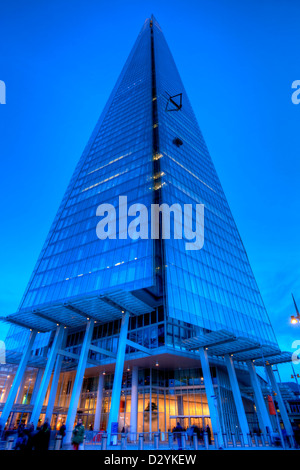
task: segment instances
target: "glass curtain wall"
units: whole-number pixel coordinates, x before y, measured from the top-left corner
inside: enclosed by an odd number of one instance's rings
[[[182,209],[184,204],[193,204],[192,217],[187,216],[187,220],[192,221],[194,231],[196,224],[196,204],[204,204],[204,246],[201,250],[187,251],[185,247],[186,235],[182,239],[174,239],[173,223],[170,240],[164,240],[166,265],[167,305],[168,316],[211,330],[227,329],[238,334],[261,340],[266,343],[277,344],[275,337],[245,251],[225,196],[190,103],[172,56],[158,23],[154,20],[154,40],[158,119],[159,134],[162,201],[170,206],[175,203],[180,204]],[[182,108],[177,111],[168,111],[171,97],[182,93]]]
[[[20,306],[21,309],[113,288],[132,290],[152,286],[154,282],[151,239],[141,239],[133,240],[116,224],[116,239],[110,238],[99,240],[96,233],[96,228],[100,218],[96,216],[96,210],[99,205],[105,203],[112,204],[116,209],[117,218],[119,213],[119,196],[127,196],[128,205],[139,202],[149,207],[152,201],[152,105],[150,40],[149,27],[144,26],[141,31],[93,134],[77,166],[47,238]]]
[[[209,412],[203,379],[201,375],[201,369],[192,369],[176,371],[161,371],[154,368],[150,369],[139,370],[138,383],[138,405],[137,432],[149,433],[158,431],[165,432],[171,431],[179,420],[184,430],[193,424],[201,429],[210,424]],[[98,377],[91,377],[84,380],[78,411],[78,415],[82,417],[86,429],[92,429],[94,425],[94,418],[97,401],[97,391]],[[56,413],[52,420],[52,425],[59,425],[61,420],[65,419],[75,377],[75,373],[64,373],[60,379],[55,403]],[[124,427],[126,432],[130,432],[131,396],[131,371],[127,371],[123,377],[119,419],[119,432]],[[109,415],[113,377],[112,373],[105,375],[100,426],[100,430],[106,430]],[[212,370],[214,384],[216,383],[215,370]]]

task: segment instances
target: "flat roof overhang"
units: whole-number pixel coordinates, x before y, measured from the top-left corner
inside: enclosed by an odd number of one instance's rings
[[[61,302],[44,304],[36,308],[21,309],[15,313],[3,318],[3,321],[29,329],[41,332],[47,332],[55,330],[58,325],[74,328],[79,327],[85,327],[87,320],[90,319],[100,323],[104,323],[121,318],[124,311],[128,311],[133,315],[139,315],[151,312],[154,308],[135,296],[132,292],[117,290],[99,294],[81,297],[75,297],[63,300]]]
[[[14,350],[6,350],[6,361],[5,365],[14,366],[18,366],[21,360],[22,356],[22,352]],[[26,366],[30,368],[30,367],[40,369],[45,369],[47,362],[47,357],[43,356],[39,356],[31,355]],[[67,356],[63,356],[62,362],[61,369],[64,372],[73,370],[77,368],[78,360],[76,359],[71,359]],[[88,364],[90,363],[94,365],[96,364],[96,361],[90,361],[88,358]]]
[[[280,354],[276,354],[272,356],[264,358],[267,365],[274,365],[284,363],[292,362],[293,358],[292,359],[292,354],[291,352],[283,351],[284,352],[280,352]],[[261,358],[255,360],[255,365],[259,366],[263,366],[264,364],[263,360]]]

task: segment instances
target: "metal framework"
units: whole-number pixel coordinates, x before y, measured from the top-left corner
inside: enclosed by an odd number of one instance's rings
[[[275,345],[261,344],[249,338],[243,337],[238,337],[231,333],[225,330],[219,330],[200,334],[194,337],[186,339],[182,341],[183,345],[189,350],[197,350],[203,346],[208,352],[209,356],[219,356],[223,357],[227,355],[233,356],[234,360],[240,362],[245,362],[250,360],[255,361],[256,366],[262,366],[265,364],[275,364],[292,361],[291,354],[287,352],[281,352],[279,348]]]

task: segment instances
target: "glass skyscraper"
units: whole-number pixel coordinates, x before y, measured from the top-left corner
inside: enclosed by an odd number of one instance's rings
[[[264,381],[256,376],[252,360],[272,373],[271,364],[287,360],[280,351],[242,242],[221,185],[170,51],[157,20],[153,17],[146,20],[91,137],[76,167],[24,294],[18,311],[6,319],[13,324],[7,339],[7,359],[15,376],[8,401],[7,385],[3,384],[1,421],[8,426],[21,419],[32,420],[37,425],[47,414],[53,427],[66,418],[70,433],[78,412],[95,431],[122,428],[132,433],[172,430],[178,419],[184,427],[196,425],[201,429],[208,424],[214,435],[239,430],[243,434],[256,427],[267,433],[273,425],[258,387]],[[179,238],[174,213],[170,217],[170,237],[164,238],[161,227],[158,238],[146,236],[127,237],[127,226],[135,219],[119,207],[119,196],[127,197],[127,206],[142,205],[147,208],[147,225],[151,227],[151,207],[155,204],[177,205],[193,228],[197,225],[195,205],[204,204],[204,246],[200,249],[185,249],[190,240],[185,231]],[[116,208],[116,235],[99,240],[96,227],[100,219],[97,208],[103,204],[109,204]],[[186,213],[187,204],[194,209]],[[140,214],[140,206],[136,206],[136,214]]]

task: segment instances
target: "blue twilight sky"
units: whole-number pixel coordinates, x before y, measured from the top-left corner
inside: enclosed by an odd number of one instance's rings
[[[300,107],[291,103],[292,82],[300,78],[300,30],[299,26],[300,4],[297,0],[192,1],[162,0],[157,1],[51,0],[10,1],[1,2],[0,25],[0,79],[6,82],[8,104],[0,106],[1,203],[0,266],[0,316],[12,313],[16,310],[54,216],[75,166],[146,17],[153,13],[160,23],[175,59],[226,194],[242,238],[281,348],[292,351],[292,342],[300,338],[300,326],[290,326],[289,319],[294,312],[291,296],[292,291],[300,304],[299,235],[300,231],[299,190],[300,163],[299,152]],[[282,367],[282,378],[290,379],[291,368]],[[0,326],[0,338],[5,335],[6,327]],[[300,373],[300,365],[295,369]]]

